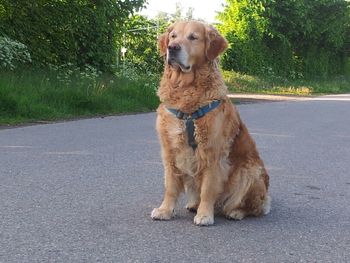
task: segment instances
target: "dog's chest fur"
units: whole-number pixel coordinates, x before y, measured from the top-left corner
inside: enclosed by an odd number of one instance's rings
[[[176,149],[175,158],[175,164],[176,168],[180,170],[183,173],[194,177],[198,168],[198,158],[196,155],[196,153],[188,143],[187,139],[187,135],[185,127],[184,121],[180,120],[175,121],[169,128],[169,134],[170,140],[172,144],[173,149]]]

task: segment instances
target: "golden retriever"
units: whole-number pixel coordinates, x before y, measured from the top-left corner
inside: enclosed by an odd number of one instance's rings
[[[270,210],[270,198],[268,194],[269,177],[259,156],[255,143],[241,119],[235,107],[227,96],[227,89],[218,68],[218,57],[227,47],[227,42],[218,32],[215,28],[196,21],[181,21],[172,25],[159,39],[160,54],[165,57],[165,66],[158,93],[161,103],[157,111],[157,122],[156,127],[160,138],[162,157],[165,173],[165,192],[163,201],[160,206],[152,211],[151,216],[153,220],[168,220],[172,218],[177,200],[181,192],[185,191],[188,198],[187,209],[196,213],[194,224],[203,226],[214,224],[214,213],[220,213],[231,219],[240,220],[249,215],[257,216],[267,214]],[[200,115],[197,111],[203,111]]]

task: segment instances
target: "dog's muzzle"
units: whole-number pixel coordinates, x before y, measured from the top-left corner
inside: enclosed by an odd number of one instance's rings
[[[181,49],[181,46],[178,44],[172,44],[168,46],[169,55],[172,56],[176,55]]]
[[[178,57],[181,50],[181,46],[178,44],[173,44],[168,46],[168,56],[167,61],[169,65],[178,64],[180,64],[178,60],[180,59]]]
[[[167,63],[172,66],[176,67],[180,67],[183,72],[188,72],[191,70],[191,66],[190,65],[186,65],[187,63],[187,55],[185,51],[183,50],[179,44],[172,44],[168,46],[168,48]]]

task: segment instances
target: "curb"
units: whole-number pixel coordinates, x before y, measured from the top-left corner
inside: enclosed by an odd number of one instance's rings
[[[253,102],[264,101],[268,102],[297,101],[349,101],[350,103],[350,94],[327,95],[323,96],[296,96],[280,95],[276,95],[254,94],[239,94],[235,93],[233,94],[229,94],[228,97],[235,100],[239,101],[248,102]]]

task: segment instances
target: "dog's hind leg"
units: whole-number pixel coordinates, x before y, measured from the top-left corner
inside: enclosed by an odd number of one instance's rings
[[[184,181],[184,186],[186,195],[188,200],[185,208],[191,212],[195,212],[197,211],[200,200],[199,185],[196,184],[196,182],[192,176],[185,176]]]
[[[225,216],[230,219],[239,220],[243,219],[246,215],[246,213],[244,209],[243,210],[244,205],[245,197],[251,185],[251,180],[247,177],[241,177],[237,178],[234,178],[234,182],[231,182],[232,185],[229,190],[224,199],[223,204],[222,210]]]
[[[239,174],[234,175],[233,181],[231,183],[232,188],[230,189],[229,193],[231,193],[226,199],[223,206],[223,213],[230,219],[240,220],[249,215],[256,216],[267,214],[270,210],[270,197],[268,196],[267,189],[268,185],[265,181],[265,175],[266,171],[261,167],[254,167],[238,169]]]
[[[187,192],[188,201],[185,207],[186,207],[187,210],[191,212],[196,212],[198,208],[199,204],[200,201],[198,193],[191,191],[192,192]]]

